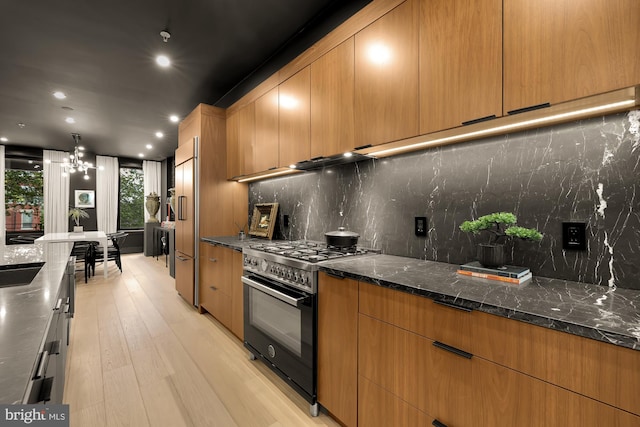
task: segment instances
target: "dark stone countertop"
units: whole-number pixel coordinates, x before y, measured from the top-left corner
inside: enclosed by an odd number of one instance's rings
[[[514,285],[482,279],[461,276],[456,273],[458,265],[387,255],[371,255],[322,262],[319,266],[322,271],[411,293],[485,312],[633,349],[640,350],[640,291],[628,289],[612,289],[597,285],[540,277],[536,277],[520,285]]]
[[[242,240],[239,239],[237,235],[233,236],[225,236],[203,237],[202,236],[201,241],[215,245],[229,248],[233,249],[237,251],[242,251],[243,248],[255,243],[260,242],[266,239],[254,238],[250,238],[247,236]]]
[[[73,243],[50,243],[46,245],[20,245],[0,246],[0,266],[45,262],[43,266],[30,284],[10,287],[0,287],[0,403],[5,404],[21,403],[48,323],[53,313],[52,309],[56,301]]]

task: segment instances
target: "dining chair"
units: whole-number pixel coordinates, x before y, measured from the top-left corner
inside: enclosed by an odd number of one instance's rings
[[[107,252],[107,261],[114,261],[122,273],[121,252],[121,248],[129,233],[121,232],[107,234],[112,243],[106,249],[99,245],[98,242],[93,242],[92,249],[90,253],[90,260],[87,272],[88,276],[95,275],[95,264],[102,262],[105,249]]]

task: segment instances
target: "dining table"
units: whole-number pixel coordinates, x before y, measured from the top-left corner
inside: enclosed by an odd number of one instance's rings
[[[104,249],[103,252],[103,267],[104,277],[108,277],[107,256],[108,237],[104,231],[85,231],[83,232],[50,233],[46,233],[42,236],[36,239],[34,243],[41,244],[45,244],[57,242],[69,242],[92,241],[98,241]]]

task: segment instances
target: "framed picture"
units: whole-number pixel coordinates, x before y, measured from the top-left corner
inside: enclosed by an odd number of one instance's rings
[[[249,231],[249,235],[269,238],[267,239],[272,239],[277,216],[278,203],[263,203],[261,204],[256,204],[253,212],[252,219]]]
[[[75,190],[75,208],[95,208],[95,190]]]

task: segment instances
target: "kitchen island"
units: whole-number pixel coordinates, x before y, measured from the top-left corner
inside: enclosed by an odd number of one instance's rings
[[[56,302],[56,298],[59,293],[73,243],[52,243],[46,246],[36,245],[13,245],[0,247],[0,269],[6,270],[14,266],[44,263],[41,269],[29,284],[0,287],[0,403],[7,404],[21,403],[30,380],[37,356],[53,314],[52,309]]]

